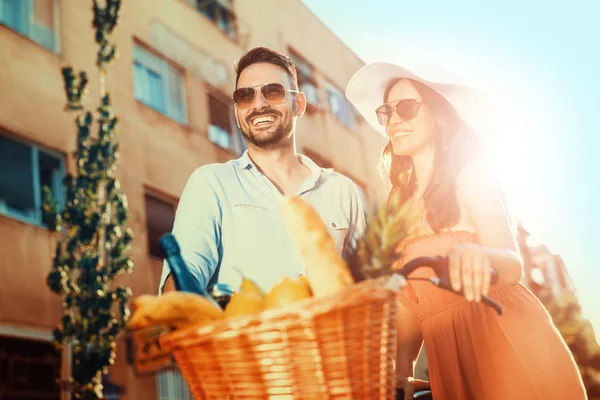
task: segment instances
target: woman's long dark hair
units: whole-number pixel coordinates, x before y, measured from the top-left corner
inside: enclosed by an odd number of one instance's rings
[[[421,96],[424,104],[432,114],[435,126],[433,135],[434,163],[432,175],[427,187],[424,192],[423,199],[427,222],[434,231],[438,232],[445,228],[450,228],[458,223],[461,217],[460,207],[456,193],[456,183],[457,177],[463,167],[471,162],[484,158],[484,149],[477,136],[463,120],[449,102],[437,92],[429,87],[419,82],[408,79]],[[402,202],[407,201],[415,192],[417,184],[412,157],[393,155],[392,146],[389,141],[383,151],[379,166],[380,171],[391,186],[390,195],[398,193]],[[391,83],[384,94],[383,102],[389,101],[388,96],[391,89],[400,79]]]

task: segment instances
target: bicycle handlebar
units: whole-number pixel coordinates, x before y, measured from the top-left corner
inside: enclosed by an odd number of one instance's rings
[[[426,267],[432,268],[437,276],[437,278],[430,278],[429,281],[439,287],[457,294],[464,295],[463,291],[455,291],[450,284],[448,269],[448,257],[436,256],[438,257],[422,257],[416,258],[408,262],[399,270],[394,273],[397,274],[408,280],[412,279],[408,276],[419,268]],[[482,302],[491,307],[500,315],[502,314],[502,306],[487,296],[482,295]],[[492,269],[491,284],[497,283],[498,277],[496,269]]]

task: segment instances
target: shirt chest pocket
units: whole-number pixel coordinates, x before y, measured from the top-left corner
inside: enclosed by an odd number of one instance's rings
[[[336,245],[336,248],[341,255],[344,247],[344,244],[347,238],[349,230],[349,221],[341,215],[337,217],[331,217],[324,220],[327,225],[328,230],[334,241]]]

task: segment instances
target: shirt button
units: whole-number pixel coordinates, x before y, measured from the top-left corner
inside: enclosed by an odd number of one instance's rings
[[[334,228],[337,227],[336,223],[334,221],[332,224],[332,228],[333,226]]]

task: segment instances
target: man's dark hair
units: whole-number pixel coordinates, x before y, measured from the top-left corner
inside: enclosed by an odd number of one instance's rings
[[[297,76],[296,68],[291,59],[285,55],[268,48],[262,47],[257,47],[250,50],[241,57],[236,67],[236,89],[240,75],[243,70],[251,65],[258,63],[269,63],[283,68],[287,73],[290,79],[290,84],[292,89],[298,89]]]

